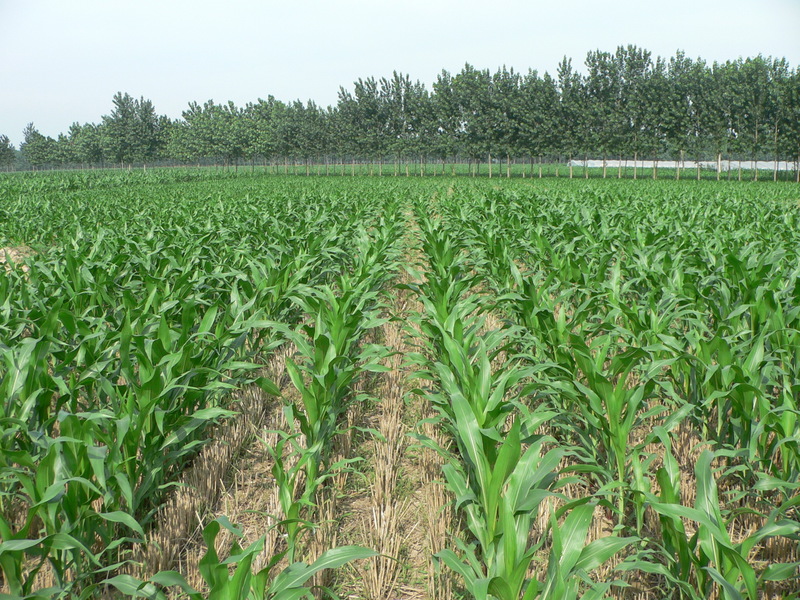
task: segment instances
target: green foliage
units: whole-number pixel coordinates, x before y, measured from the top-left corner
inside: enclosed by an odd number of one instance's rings
[[[10,245],[22,240],[33,248],[25,263],[0,268],[0,349],[0,396],[3,406],[0,433],[0,570],[14,595],[91,596],[107,577],[130,562],[132,546],[143,543],[160,503],[183,468],[208,440],[208,427],[234,415],[227,395],[253,379],[272,394],[275,386],[255,372],[280,340],[272,335],[274,322],[291,331],[308,310],[318,316],[314,344],[326,339],[337,355],[321,368],[348,374],[337,377],[332,397],[341,399],[358,370],[373,368],[381,353],[353,346],[364,331],[380,323],[374,316],[378,291],[388,275],[397,236],[397,218],[376,201],[305,189],[306,202],[297,202],[295,189],[279,188],[257,200],[258,191],[237,181],[217,180],[158,172],[146,175],[74,175],[61,178],[13,177],[1,182],[16,200],[7,204],[0,238]],[[46,592],[34,589],[35,575],[46,563],[54,575],[55,588]],[[50,207],[50,220],[44,224],[27,209],[33,204]],[[338,407],[326,427],[335,431]],[[375,240],[367,233],[370,224],[377,226]],[[324,386],[328,385],[327,372],[319,373]],[[227,190],[224,202],[216,187]],[[176,199],[175,184],[184,192]]]
[[[446,437],[445,447],[417,436],[444,457],[443,482],[452,493],[463,528],[437,557],[470,597],[504,599],[598,597],[645,576],[664,598],[755,598],[796,583],[798,564],[763,560],[766,544],[798,547],[800,343],[800,283],[797,197],[792,184],[732,186],[710,182],[513,181],[500,186],[478,181],[433,185],[430,179],[353,180],[275,178],[198,170],[153,170],[146,172],[26,174],[1,177],[0,246],[26,246],[0,267],[0,570],[12,596],[36,598],[96,597],[112,586],[126,595],[156,598],[172,585],[198,598],[175,573],[160,573],[145,583],[125,576],[135,547],[146,542],[157,509],[187,463],[208,440],[208,427],[234,416],[228,393],[252,381],[274,396],[281,391],[257,372],[275,347],[288,341],[297,349],[286,371],[298,394],[283,399],[290,426],[271,449],[282,514],[275,516],[287,542],[264,572],[251,568],[263,540],[227,555],[213,546],[222,528],[239,531],[222,519],[207,525],[202,573],[215,597],[303,597],[311,572],[371,554],[364,549],[338,548],[309,566],[297,562],[322,488],[354,459],[336,462],[329,451],[349,403],[361,400],[351,384],[366,372],[383,370],[384,347],[367,343],[369,332],[383,323],[386,289],[404,259],[403,237],[418,236],[419,262],[404,265],[412,280],[403,286],[421,302],[408,327],[418,349],[407,357]],[[36,589],[36,573],[52,572],[53,589]],[[604,536],[594,538],[598,518],[608,527]],[[743,518],[757,525],[740,535]],[[279,574],[277,565],[285,556],[291,565]]]
[[[254,573],[252,569],[253,560],[263,551],[265,537],[260,538],[243,549],[235,542],[227,559],[220,559],[215,548],[216,538],[223,527],[240,539],[242,532],[224,517],[211,522],[203,529],[203,539],[207,550],[199,564],[199,571],[208,588],[206,593],[197,591],[188,584],[183,576],[174,571],[163,571],[151,578],[150,582],[141,582],[129,576],[119,575],[106,580],[106,584],[114,587],[128,597],[162,600],[167,597],[154,586],[178,587],[189,600],[266,600],[313,599],[312,589],[303,586],[314,574],[327,569],[334,569],[352,561],[373,557],[375,552],[354,546],[339,547],[326,552],[310,565],[302,562],[294,562],[273,576],[281,556],[277,556],[264,568]]]
[[[414,287],[422,302],[420,376],[434,385],[424,392],[438,410],[457,451],[448,460],[445,477],[465,518],[467,537],[440,556],[462,578],[472,597],[519,598],[524,588],[534,597],[571,597],[585,593],[601,595],[617,580],[594,584],[587,571],[570,571],[577,555],[565,549],[571,543],[605,560],[626,546],[629,556],[619,568],[657,574],[676,597],[707,597],[713,589],[730,598],[759,596],[780,575],[796,578],[797,564],[766,566],[752,555],[771,535],[790,545],[797,543],[797,393],[800,387],[797,359],[797,229],[785,226],[797,220],[798,208],[787,188],[760,195],[720,194],[712,186],[690,190],[678,183],[658,182],[635,191],[628,185],[553,185],[541,186],[462,186],[437,200],[435,224],[420,210],[421,245],[429,264],[424,283]],[[553,470],[554,477],[576,477],[595,494],[573,499],[551,520],[549,565],[540,582],[521,588],[487,587],[499,538],[484,490],[497,488],[499,456],[518,443],[516,429],[534,431],[544,422],[554,448],[569,458],[568,466]],[[694,430],[711,449],[694,466],[697,504],[683,506],[684,483],[672,454],[679,427]],[[598,503],[615,527],[613,535],[585,544],[591,503]],[[746,541],[733,543],[731,529],[745,513],[758,514],[760,526]],[[480,313],[490,308],[509,318],[500,330],[487,331]],[[720,495],[710,467],[712,458],[720,463],[730,494]],[[659,513],[661,531],[650,531],[646,525],[648,511]],[[502,384],[509,370],[520,374],[509,387]],[[683,528],[687,519],[695,520],[697,535]],[[489,367],[501,348],[506,360]],[[530,450],[540,443],[535,437],[522,444]]]
[[[799,94],[800,69],[791,69],[786,60],[760,56],[709,64],[701,59],[690,59],[681,50],[671,57],[655,57],[643,47],[619,45],[614,52],[590,51],[585,57],[586,76],[565,56],[555,74],[519,73],[504,66],[492,71],[467,64],[457,73],[442,71],[429,91],[424,84],[396,71],[389,78],[358,78],[351,89],[340,87],[336,106],[322,108],[312,101],[283,102],[271,96],[239,107],[232,102],[190,101],[178,122],[156,114],[151,101],[119,92],[113,96],[113,110],[98,124],[76,124],[55,139],[40,135],[30,124],[24,133],[23,153],[32,167],[146,163],[159,159],[186,162],[214,161],[237,168],[241,161],[283,164],[285,174],[300,161],[309,175],[311,161],[328,165],[359,160],[377,164],[381,174],[384,160],[403,161],[419,161],[421,174],[429,160],[487,161],[489,174],[499,173],[493,163],[506,160],[506,176],[511,176],[511,161],[547,157],[548,162],[588,158],[640,160],[718,160],[721,155],[740,161],[777,160],[795,162],[800,154]],[[760,176],[755,162],[751,162],[752,178]]]

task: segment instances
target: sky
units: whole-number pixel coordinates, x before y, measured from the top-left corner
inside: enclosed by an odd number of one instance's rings
[[[152,100],[158,113],[178,119],[191,101],[234,101],[238,106],[272,95],[283,101],[311,99],[324,106],[336,103],[340,85],[350,89],[357,78],[390,76],[395,69],[431,86],[442,69],[457,73],[465,63],[493,70],[504,65],[525,73],[530,69],[554,74],[561,58],[568,55],[579,69],[590,50],[614,51],[617,46],[635,44],[667,58],[680,49],[689,56],[714,62],[761,54],[786,58],[792,67],[800,66],[800,0],[609,0],[541,1],[405,0],[398,2],[355,0],[216,0],[0,0],[0,130],[18,147],[26,123],[33,122],[41,133],[55,137],[75,122],[97,122],[112,109],[112,96],[119,91]]]

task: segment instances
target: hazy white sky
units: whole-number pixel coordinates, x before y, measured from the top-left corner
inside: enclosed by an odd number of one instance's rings
[[[152,99],[158,112],[177,118],[190,101],[231,100],[240,105],[271,94],[284,101],[313,99],[323,105],[336,103],[339,86],[349,87],[359,77],[388,76],[396,69],[430,85],[441,70],[458,71],[466,62],[492,70],[504,64],[524,72],[531,68],[553,73],[564,54],[581,68],[587,51],[597,49],[612,51],[619,45],[636,44],[663,56],[672,56],[677,49],[710,62],[762,54],[787,58],[793,68],[800,63],[800,0],[611,0],[607,2],[543,0],[405,0],[398,2],[355,0],[216,0],[0,0],[0,131],[19,144],[23,127],[32,120],[43,134],[54,136],[67,130],[72,121],[97,122],[111,110],[111,98],[117,90]]]

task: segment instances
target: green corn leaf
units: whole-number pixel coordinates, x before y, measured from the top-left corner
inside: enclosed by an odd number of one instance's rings
[[[295,563],[289,566],[277,576],[270,587],[272,593],[282,593],[302,585],[316,573],[322,570],[336,568],[351,561],[369,558],[378,555],[375,551],[356,546],[345,546],[325,551],[311,566],[304,563]]]
[[[582,551],[578,560],[574,566],[574,570],[579,570],[590,571],[599,567],[624,548],[638,541],[638,538],[634,537],[619,538],[614,536],[610,536],[595,540],[586,546]]]
[[[120,574],[105,580],[104,583],[115,588],[124,595],[135,598],[146,598],[150,600],[161,600],[167,598],[164,594],[156,589],[152,584],[138,580],[132,576],[124,574]],[[193,600],[200,596],[194,596]]]
[[[97,514],[106,521],[124,524],[144,538],[144,531],[141,526],[130,514],[120,511],[115,511],[111,512],[102,512]]]

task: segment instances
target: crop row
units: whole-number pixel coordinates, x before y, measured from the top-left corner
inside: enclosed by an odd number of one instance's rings
[[[422,293],[428,339],[442,338],[439,323],[461,337],[459,361],[452,360],[453,342],[441,339],[429,349],[440,393],[431,397],[446,414],[469,392],[506,410],[510,416],[476,427],[450,426],[467,472],[477,469],[470,496],[460,482],[448,477],[478,547],[461,546],[460,561],[477,570],[469,576],[450,553],[442,557],[464,578],[473,597],[536,597],[538,584],[534,576],[514,593],[491,587],[494,554],[473,525],[478,495],[499,482],[483,481],[474,449],[517,443],[519,431],[527,432],[529,449],[536,446],[542,425],[567,457],[561,476],[579,474],[584,495],[568,502],[599,502],[613,533],[602,538],[610,549],[619,540],[629,540],[618,569],[628,572],[627,583],[646,579],[665,596],[700,598],[716,592],[727,598],[756,597],[797,589],[799,439],[798,417],[800,324],[798,306],[797,204],[686,194],[663,195],[658,201],[586,188],[573,197],[486,188],[441,196],[437,206],[442,222],[423,225],[423,248],[431,266]],[[476,315],[491,309],[507,321],[502,329],[477,336]],[[509,369],[526,383],[515,389],[501,386],[490,396],[492,381],[503,382]],[[501,350],[516,358],[489,370],[485,359]],[[531,529],[529,543],[562,545]],[[470,430],[494,440],[465,445]],[[571,516],[555,513],[563,521],[551,531],[568,529]],[[479,378],[462,371],[479,369],[488,371]],[[595,589],[584,569],[582,586]],[[550,566],[544,589],[552,584]]]
[[[93,596],[110,584],[130,593],[143,594],[122,571],[130,561],[132,546],[143,543],[159,506],[177,476],[207,440],[208,425],[234,415],[226,405],[228,392],[251,380],[273,393],[275,385],[257,376],[258,365],[296,324],[316,319],[290,338],[303,350],[299,335],[308,333],[312,346],[335,340],[335,354],[322,357],[330,364],[294,366],[294,382],[303,386],[301,371],[332,370],[340,388],[348,388],[339,362],[356,360],[349,355],[371,296],[366,293],[385,270],[381,257],[388,251],[393,223],[384,226],[378,241],[364,225],[381,223],[381,207],[374,202],[318,194],[314,198],[218,199],[211,206],[192,198],[170,199],[168,190],[139,199],[128,190],[119,196],[100,195],[79,201],[72,197],[50,197],[56,224],[35,234],[31,216],[23,211],[28,196],[7,205],[12,214],[3,236],[31,245],[25,265],[12,265],[0,271],[2,354],[0,386],[4,412],[0,427],[0,565],[6,590],[18,597]],[[330,437],[338,406],[320,406],[327,415],[311,425]],[[308,446],[315,452],[301,463],[325,466],[325,437]],[[294,412],[297,421],[312,413],[308,406]],[[308,489],[325,473],[309,474]],[[155,582],[174,583],[172,576],[163,575]],[[287,506],[286,524],[296,518]],[[324,379],[323,393],[343,394],[331,391]]]

